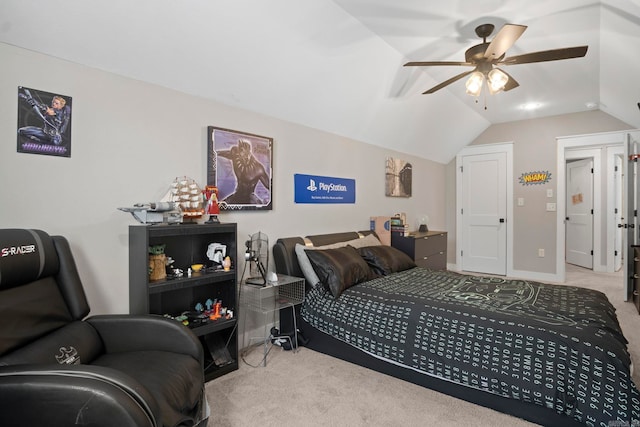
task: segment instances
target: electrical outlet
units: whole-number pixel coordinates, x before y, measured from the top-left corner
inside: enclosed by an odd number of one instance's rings
[[[524,198],[520,197],[518,198],[517,199],[517,206],[521,207],[524,206],[525,202],[524,203]]]
[[[550,212],[555,212],[556,210],[556,203],[547,203],[546,206],[546,210]]]
[[[538,257],[544,257],[545,255],[545,250],[543,248],[539,248],[538,251]]]

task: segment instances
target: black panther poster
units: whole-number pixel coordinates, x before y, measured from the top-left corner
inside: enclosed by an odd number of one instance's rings
[[[39,90],[32,89],[20,86],[18,90],[18,115],[17,138],[17,151],[21,153],[41,154],[64,157],[71,157],[71,121],[72,101],[71,97]]]

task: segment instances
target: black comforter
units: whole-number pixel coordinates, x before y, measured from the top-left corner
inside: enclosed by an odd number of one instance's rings
[[[525,281],[463,275],[452,272],[413,268],[352,286],[336,299],[320,285],[308,293],[301,314],[307,322],[322,331],[377,357],[408,367],[418,372],[505,397],[539,405],[585,424],[609,427],[614,420],[629,425],[640,425],[640,395],[630,376],[630,358],[613,307],[601,292],[582,288]]]

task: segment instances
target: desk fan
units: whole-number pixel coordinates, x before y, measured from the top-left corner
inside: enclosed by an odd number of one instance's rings
[[[266,270],[266,266],[268,266],[268,236],[261,232],[250,235],[250,239],[246,241],[246,256],[250,264],[250,276],[246,281],[247,284],[267,285]]]

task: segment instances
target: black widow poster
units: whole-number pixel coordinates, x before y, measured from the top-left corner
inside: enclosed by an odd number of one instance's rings
[[[28,88],[20,86],[18,90],[18,108],[17,151],[21,153],[41,154],[64,157],[71,157],[71,111],[72,97]]]

